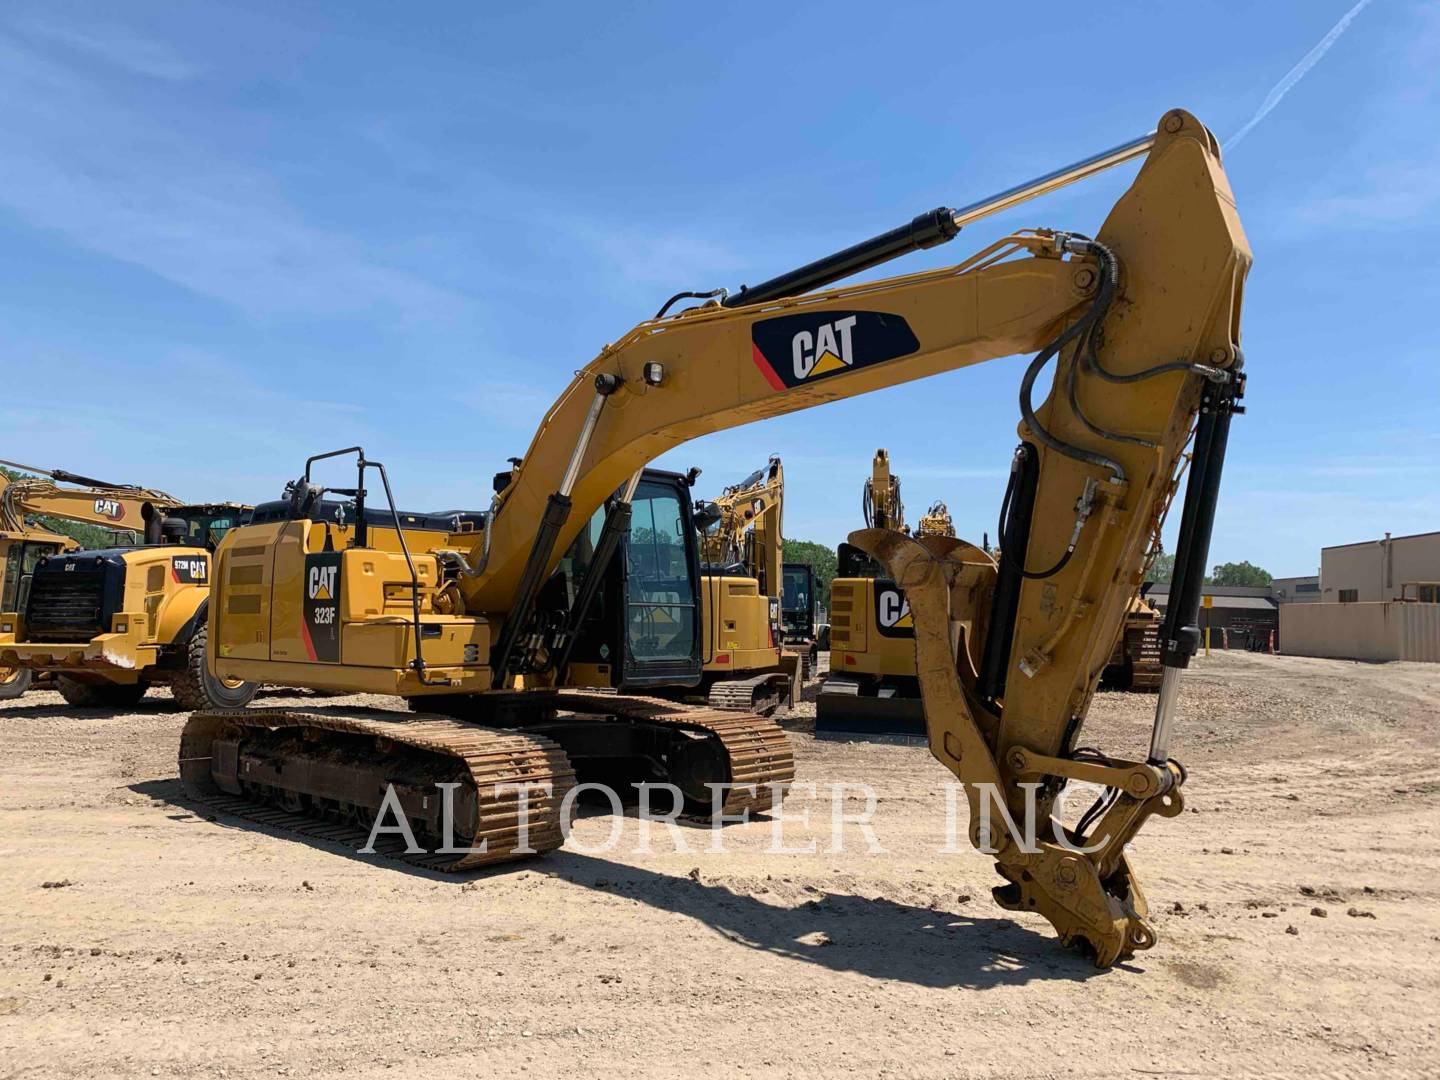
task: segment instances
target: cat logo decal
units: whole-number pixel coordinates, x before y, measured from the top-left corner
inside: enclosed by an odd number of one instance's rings
[[[832,311],[780,316],[759,321],[752,325],[752,360],[775,391],[791,389],[809,382],[919,352],[919,344],[905,320],[898,315],[871,311]]]

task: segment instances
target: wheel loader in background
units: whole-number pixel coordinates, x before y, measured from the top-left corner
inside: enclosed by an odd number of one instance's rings
[[[1169,756],[1179,678],[1198,644],[1197,611],[1229,429],[1245,386],[1239,342],[1242,285],[1251,260],[1212,133],[1187,112],[1172,110],[1154,132],[970,207],[933,210],[868,241],[717,301],[648,320],[604,347],[562,393],[472,534],[401,517],[384,468],[357,448],[311,458],[274,518],[232,530],[216,553],[211,662],[217,677],[401,696],[423,715],[357,710],[200,710],[190,717],[180,741],[180,777],[191,796],[278,827],[363,839],[380,811],[403,810],[417,841],[403,856],[453,870],[540,854],[562,844],[562,798],[578,776],[619,782],[672,781],[701,813],[768,808],[794,769],[785,735],[766,719],[581,688],[571,660],[632,509],[646,463],[683,441],[711,432],[1017,353],[1034,353],[1021,378],[1019,434],[998,533],[999,560],[963,540],[868,528],[849,538],[906,590],[932,754],[963,783],[971,843],[995,859],[1002,907],[1044,915],[1067,943],[1083,943],[1103,967],[1156,942],[1126,848],[1147,818],[1181,815],[1185,770]],[[1163,641],[1164,678],[1145,760],[1109,757],[1082,741],[1085,716],[1172,496],[1186,443],[1193,442]],[[596,653],[696,660],[695,547],[678,504],[650,508],[649,552],[630,561],[642,578],[605,597],[622,615],[589,642]],[[1017,230],[956,265],[848,286],[834,283],[908,252],[952,240],[966,224],[1102,169],[1143,157],[1136,177],[1094,237],[1053,229]],[[314,469],[342,452],[355,457],[353,525],[330,521]],[[1072,780],[1099,785],[1106,792],[1073,824],[1055,820],[1056,800]],[[595,535],[595,556],[578,584],[556,573],[567,551],[584,530]],[[367,482],[379,479],[386,506],[374,524],[363,507]],[[1055,363],[1049,398],[1034,400],[1042,369]],[[675,633],[688,612],[695,636]],[[1006,813],[981,815],[996,796]]]
[[[157,529],[159,518],[155,512],[179,502],[162,492],[126,485],[112,484],[60,470],[46,470],[0,459],[0,465],[22,470],[21,474],[0,473],[0,613],[24,610],[37,564],[50,555],[77,550],[81,545],[75,538],[42,527],[31,519],[43,516],[115,530],[117,536]],[[49,686],[52,681],[47,673],[37,673],[26,667],[0,667],[0,699],[16,698],[33,686]],[[69,484],[82,486],[59,487],[55,481]]]
[[[60,470],[15,466],[47,478],[0,479],[0,521],[6,552],[0,627],[0,671],[11,672],[5,696],[18,696],[37,676],[50,681],[70,705],[122,707],[136,705],[151,684],[168,684],[182,708],[247,704],[257,687],[239,680],[219,680],[210,674],[205,660],[210,556],[227,529],[248,519],[249,508],[231,504],[186,505],[167,493],[130,485],[112,484]],[[139,534],[144,543],[83,550],[73,540],[33,529],[28,517],[46,515]]]
[[[831,586],[830,670],[817,695],[815,730],[818,737],[926,738],[927,731],[916,667],[913,618],[903,592],[879,563],[854,545],[843,542],[837,549],[837,572]],[[888,450],[877,448],[862,493],[862,513],[866,529],[888,529],[907,536],[910,531],[904,517],[900,478],[891,471]],[[936,510],[938,502],[920,524],[934,532],[916,535],[943,535],[943,523]]]

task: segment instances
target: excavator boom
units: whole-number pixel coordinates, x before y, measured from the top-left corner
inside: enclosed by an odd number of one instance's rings
[[[862,516],[868,528],[890,529],[903,532],[907,530],[901,491],[901,482],[899,477],[891,472],[888,451],[882,448],[876,450],[872,462],[872,474],[865,484],[862,499]]]
[[[736,562],[744,563],[746,571],[760,581],[762,594],[773,594],[779,585],[783,558],[782,524],[784,479],[782,463],[777,455],[772,455],[766,465],[740,483],[728,487],[709,505],[717,516],[702,538],[701,548],[705,563],[720,565]]]
[[[61,470],[45,470],[0,460],[0,463],[40,475],[11,480],[0,473],[0,527],[8,531],[23,531],[26,517],[32,515],[49,515],[67,520],[121,530],[145,531],[148,525],[157,530],[160,516],[166,510],[182,505],[181,501],[163,492],[130,485],[118,485],[97,481]],[[78,486],[60,487],[56,480]]]

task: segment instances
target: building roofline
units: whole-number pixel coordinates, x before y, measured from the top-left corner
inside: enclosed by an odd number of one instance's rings
[[[1272,590],[1270,586],[1226,586],[1205,585],[1201,586],[1201,595],[1245,597],[1260,597],[1269,596]],[[1145,595],[1168,595],[1171,588],[1171,583],[1154,583]]]
[[[1330,545],[1322,547],[1321,551],[1360,546],[1369,546],[1384,543],[1384,537],[1372,540],[1353,542],[1344,544]],[[1389,537],[1391,542],[1432,537],[1440,537],[1440,530],[1420,533]]]

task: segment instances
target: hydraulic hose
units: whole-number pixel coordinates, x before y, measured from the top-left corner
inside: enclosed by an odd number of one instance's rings
[[[1051,567],[1042,571],[1027,570],[1024,565],[1024,550],[1015,551],[1013,541],[1013,523],[1011,519],[1015,489],[1027,463],[1027,459],[1033,451],[1023,443],[1016,451],[1010,475],[1002,502],[997,531],[997,539],[1002,556],[1023,579],[1044,579],[1059,573],[1068,563],[1073,555],[1078,538],[1079,524],[1083,523],[1083,518],[1077,515],[1077,526],[1065,551],[1057,562]]]
[[[722,288],[706,291],[682,291],[669,298],[661,307],[653,319],[661,319],[672,306],[680,300],[689,298],[707,300],[718,299],[723,300],[728,294],[728,289]]]
[[[1076,362],[1070,366],[1067,382],[1068,401],[1073,415],[1092,434],[1100,438],[1154,449],[1157,445],[1154,441],[1139,437],[1110,431],[1095,424],[1084,412],[1078,400],[1078,373],[1082,364]],[[1096,331],[1093,326],[1080,345],[1080,356],[1084,358],[1087,348],[1093,350]]]
[[[1082,317],[1066,329],[1032,360],[1023,377],[1019,394],[1019,403],[1023,420],[1033,433],[1037,441],[1063,455],[1109,471],[1118,482],[1126,482],[1124,466],[1102,454],[1063,441],[1048,431],[1036,416],[1032,400],[1034,384],[1043,368],[1067,345],[1099,323],[1113,300],[1117,285],[1116,260],[1108,248],[1083,236],[1071,235],[1063,240],[1064,249],[1070,253],[1096,256],[1100,263],[1100,283],[1090,307]]]

